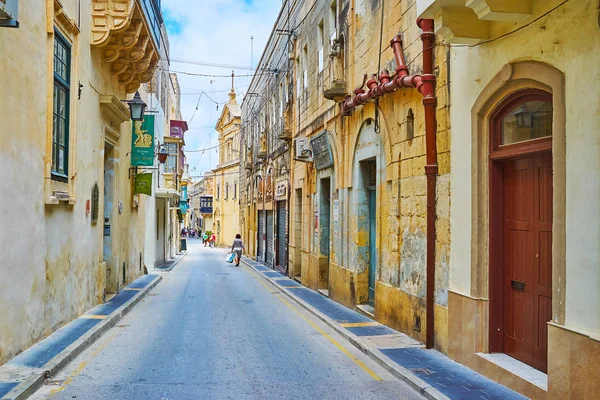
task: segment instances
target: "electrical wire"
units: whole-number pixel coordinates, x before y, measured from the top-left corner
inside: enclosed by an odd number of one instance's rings
[[[450,44],[444,43],[444,45],[448,45],[451,47],[467,47],[472,48],[501,39],[519,31],[529,26],[543,18],[562,6],[570,0],[564,0],[564,1],[543,14],[526,24],[521,26],[518,28],[503,34],[497,37],[473,44]]]

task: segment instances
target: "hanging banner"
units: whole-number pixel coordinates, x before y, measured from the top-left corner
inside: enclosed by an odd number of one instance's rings
[[[154,166],[154,129],[155,115],[144,115],[144,121],[133,121],[131,163],[132,166]]]
[[[141,174],[137,174],[135,178],[135,182],[134,191],[135,194],[144,194],[150,196],[152,195],[152,189],[153,173],[143,173]]]

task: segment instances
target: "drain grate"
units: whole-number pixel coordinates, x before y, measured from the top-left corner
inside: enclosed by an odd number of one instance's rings
[[[433,373],[434,372],[426,368],[416,368],[414,369],[410,369],[410,371],[416,374],[425,375],[429,375]]]

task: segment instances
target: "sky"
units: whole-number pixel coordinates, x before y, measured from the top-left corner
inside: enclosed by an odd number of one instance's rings
[[[259,60],[282,4],[282,0],[164,0],[161,5],[170,43],[170,58],[249,67],[252,61],[255,68]],[[189,72],[197,74],[220,75],[213,77],[205,77],[177,74],[181,88],[181,107],[183,119],[188,121],[189,129],[185,136],[186,145],[185,149],[190,175],[195,180],[218,165],[218,149],[195,151],[218,145],[218,134],[214,129],[231,89],[231,75],[233,68],[221,68],[172,62],[170,66],[171,72]],[[235,68],[235,74],[239,76],[234,82],[238,103],[241,103],[251,79],[249,70]],[[215,104],[206,96],[199,96],[202,91],[206,92],[210,98],[219,104]],[[251,36],[253,36],[253,52],[251,52]]]

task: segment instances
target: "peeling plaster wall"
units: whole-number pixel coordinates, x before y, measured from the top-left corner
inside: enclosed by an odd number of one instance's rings
[[[1,152],[0,163],[4,175],[0,182],[0,209],[4,229],[0,235],[0,277],[0,316],[0,364],[5,362],[96,304],[99,298],[98,285],[104,278],[98,274],[101,260],[104,164],[103,123],[121,135],[117,151],[123,158],[117,166],[117,181],[115,185],[115,206],[122,199],[123,209],[112,229],[120,238],[113,251],[128,265],[126,276],[127,283],[139,275],[139,259],[144,247],[144,199],[138,209],[132,209],[132,187],[128,175],[129,159],[124,157],[131,148],[131,124],[113,124],[102,115],[97,91],[125,98],[125,93],[102,60],[99,52],[90,48],[90,18],[83,17],[81,29],[72,47],[71,112],[70,134],[72,143],[70,170],[75,204],[45,205],[44,186],[44,159],[46,155],[47,107],[52,98],[46,91],[52,81],[51,47],[52,39],[46,32],[46,2],[21,2],[20,29],[3,29],[0,35],[0,93],[11,99],[0,107],[1,134],[4,142]],[[85,209],[95,182],[100,188],[99,221],[93,225]],[[76,18],[76,0],[63,0],[64,9],[70,17]],[[82,2],[81,10],[82,16],[90,16],[92,5]],[[78,99],[77,82],[83,83],[81,99]]]
[[[331,2],[319,1],[297,32],[297,39],[292,46],[294,58],[301,56],[302,64],[292,63],[293,138],[312,137],[327,130],[334,159],[331,175],[331,200],[329,286],[331,298],[346,304],[352,300],[362,304],[367,299],[368,243],[368,202],[360,174],[359,161],[377,157],[377,250],[378,258],[376,295],[381,294],[380,304],[376,298],[376,318],[419,338],[426,332],[414,333],[415,316],[425,317],[426,228],[425,126],[422,96],[414,89],[402,89],[378,99],[379,134],[374,132],[375,104],[371,102],[354,110],[351,116],[341,117],[339,105],[323,97],[323,91],[331,87],[334,78],[343,80],[347,93],[360,86],[364,75],[377,72],[379,61],[379,39],[382,5],[381,0],[338,0],[337,36],[345,41],[339,58],[328,58],[331,47],[327,39],[324,44],[324,68],[319,72],[319,56],[318,27],[322,23],[325,39],[332,31],[329,16]],[[437,221],[436,256],[436,320],[445,321],[448,299],[450,228],[450,142],[448,110],[447,48],[440,46],[435,49],[437,112],[437,141],[439,166],[438,189],[436,196]],[[294,160],[290,157],[291,208],[296,214],[297,190],[301,190],[302,216],[290,219],[290,274],[302,276],[302,282],[315,289],[320,285],[318,269],[322,268],[319,231],[315,232],[315,208],[319,208],[321,172],[316,171],[312,164]],[[406,58],[411,75],[422,72],[422,47],[414,0],[385,2],[380,67],[395,71],[395,60],[388,42],[399,33],[403,34]],[[290,24],[294,27],[313,5],[308,1],[293,2]],[[447,329],[440,323],[438,347],[444,351]],[[270,43],[263,59],[266,66],[277,54]],[[414,115],[414,132],[409,133],[407,118],[410,109]],[[239,178],[252,185],[248,172],[242,166]],[[249,100],[244,108],[243,122],[252,117]],[[304,65],[307,65],[307,88],[303,86]],[[246,225],[256,223],[246,217]],[[249,140],[256,147],[258,141]]]

